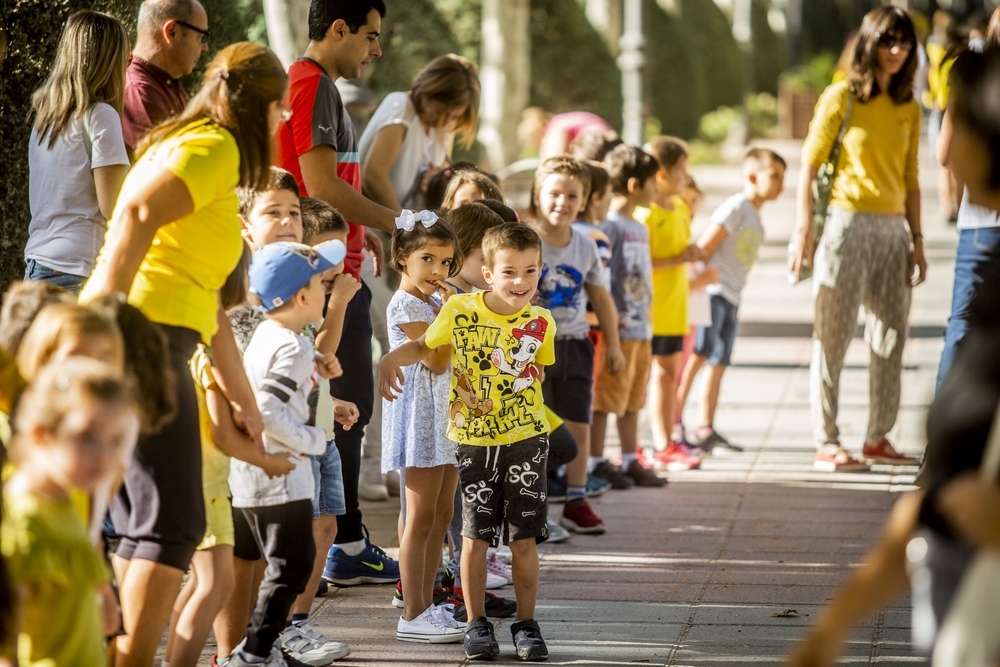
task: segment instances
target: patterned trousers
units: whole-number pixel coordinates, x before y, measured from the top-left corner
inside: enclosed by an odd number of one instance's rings
[[[852,213],[831,206],[830,215],[816,251],[814,274],[815,319],[810,381],[811,418],[816,445],[841,444],[836,420],[838,411],[840,376],[849,344],[856,332],[858,308],[863,306],[866,314],[865,340],[870,349],[870,413],[865,442],[879,443],[894,426],[899,406],[902,363],[911,295],[909,272],[911,241],[905,217],[899,214],[874,214]]]

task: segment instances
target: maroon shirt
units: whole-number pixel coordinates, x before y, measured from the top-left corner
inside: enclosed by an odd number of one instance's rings
[[[127,70],[124,107],[122,116],[124,139],[128,148],[133,151],[140,140],[154,126],[181,112],[187,104],[188,97],[178,80],[171,78],[167,72],[134,55]]]

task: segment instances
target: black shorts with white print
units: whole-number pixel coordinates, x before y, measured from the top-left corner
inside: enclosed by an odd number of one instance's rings
[[[538,544],[548,539],[546,492],[546,462],[548,451],[548,435],[541,435],[507,445],[485,446],[459,445],[457,455],[459,470],[459,491],[462,497],[463,536],[488,542],[493,546],[533,537]]]

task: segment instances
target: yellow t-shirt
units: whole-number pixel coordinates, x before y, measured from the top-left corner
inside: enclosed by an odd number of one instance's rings
[[[550,434],[561,426],[565,422],[558,415],[547,406],[543,405],[545,415],[548,425],[548,432]]]
[[[888,95],[882,93],[865,104],[855,101],[839,160],[831,197],[831,205],[849,211],[862,213],[905,214],[906,192],[919,190],[917,157],[920,129],[920,106],[915,100],[899,105],[894,104]],[[803,150],[803,163],[817,167],[826,160],[834,143],[847,107],[848,89],[845,82],[830,85],[820,97]]]
[[[27,494],[4,493],[5,515],[0,531],[0,550],[6,560],[12,584],[28,586],[30,594],[24,604],[22,629],[18,637],[18,659],[21,667],[104,667],[105,661],[101,610],[97,587],[110,579],[107,567],[88,539],[84,525],[71,503],[58,503]]]
[[[237,215],[238,203],[235,189],[238,184],[240,157],[236,141],[228,131],[207,120],[200,120],[186,126],[146,152],[130,171],[124,182],[118,201],[120,206],[137,190],[146,186],[150,178],[165,169],[181,180],[187,188],[194,205],[192,213],[158,229],[136,275],[127,299],[151,320],[161,324],[189,328],[200,333],[203,341],[208,342],[217,330],[217,293],[241,256],[243,242]],[[103,248],[92,275],[99,275],[108,269]],[[82,289],[81,298],[84,302],[94,297],[90,289],[91,281]],[[109,221],[107,235],[114,234],[114,218]]]
[[[448,437],[459,444],[486,446],[515,443],[549,432],[544,407],[538,365],[551,365],[554,361],[555,322],[547,309],[529,305],[517,315],[504,316],[494,313],[484,304],[485,291],[454,296],[445,303],[425,334],[426,345],[431,349],[450,344],[452,374]]]
[[[212,499],[228,498],[230,494],[228,479],[230,468],[230,457],[213,444],[211,422],[207,407],[206,394],[208,390],[219,390],[212,368],[212,363],[208,351],[203,345],[199,345],[189,363],[194,382],[199,407],[199,422],[202,445],[202,461],[203,493],[206,503],[210,503]]]
[[[688,298],[689,294],[687,268],[684,263],[668,268],[654,269],[652,273],[652,288],[651,317],[654,336],[683,336],[689,332],[688,311]],[[683,252],[689,243],[691,218],[687,205],[678,197],[672,197],[673,210],[669,211],[653,203],[649,208],[636,208],[633,215],[636,220],[645,224],[649,232],[650,252],[653,260],[675,256]]]

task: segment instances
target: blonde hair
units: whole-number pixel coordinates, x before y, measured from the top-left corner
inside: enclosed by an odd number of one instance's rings
[[[453,54],[447,54],[434,59],[421,70],[414,78],[411,86],[410,95],[418,113],[422,112],[424,101],[431,100],[439,102],[449,109],[464,107],[465,111],[457,123],[456,132],[461,138],[461,145],[468,150],[474,142],[477,128],[481,89],[477,66],[467,58]]]
[[[130,40],[124,28],[118,20],[108,14],[82,9],[70,16],[63,31],[49,77],[32,97],[32,107],[35,112],[34,127],[38,135],[39,144],[48,139],[47,148],[51,147],[73,119],[82,118],[87,109],[96,102],[106,102],[121,114],[124,102],[125,75],[130,47]]]
[[[207,120],[227,130],[234,138],[240,153],[240,175],[239,186],[262,191],[267,189],[271,179],[272,139],[268,122],[271,103],[282,100],[288,84],[288,77],[274,53],[264,46],[249,42],[237,42],[221,50],[207,67],[201,88],[178,116],[155,127],[139,144],[136,151],[136,159],[140,158],[150,147],[164,140],[194,122]]]
[[[492,199],[503,202],[503,195],[498,184],[483,172],[476,169],[462,169],[455,172],[448,185],[441,208],[447,211],[455,208],[455,198],[458,190],[465,185],[472,184],[478,189],[485,199]]]
[[[120,372],[108,364],[85,357],[69,357],[58,364],[51,365],[40,370],[39,374],[20,397],[14,416],[15,433],[8,451],[13,462],[17,463],[23,460],[26,448],[21,442],[25,435],[38,427],[51,434],[56,432],[67,414],[87,400],[120,406],[126,410],[135,411],[128,386]]]
[[[78,341],[89,335],[106,335],[112,340],[115,348],[115,367],[121,370],[124,366],[124,348],[120,331],[113,320],[89,307],[72,303],[55,303],[42,309],[29,328],[22,341],[16,356],[18,366],[23,377],[30,382],[51,359],[58,349],[69,341]]]
[[[685,141],[678,138],[669,136],[659,136],[644,145],[643,149],[654,157],[657,161],[662,169],[668,170],[674,167],[683,158],[688,157],[688,147]]]
[[[572,157],[564,155],[548,158],[539,166],[534,175],[529,212],[532,216],[538,216],[537,198],[540,194],[545,179],[552,175],[559,174],[576,179],[582,187],[581,211],[585,204],[591,190],[591,178],[589,168],[582,162]]]

